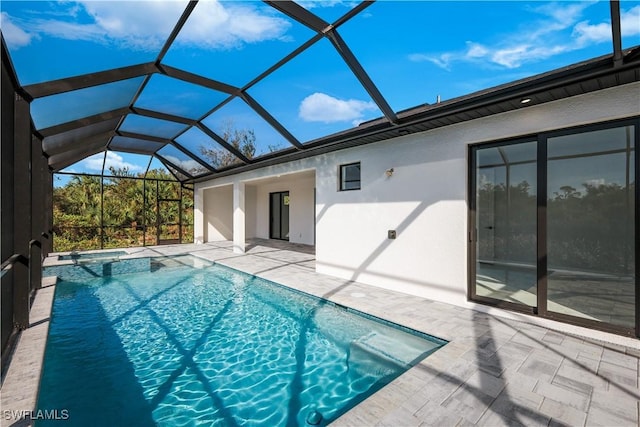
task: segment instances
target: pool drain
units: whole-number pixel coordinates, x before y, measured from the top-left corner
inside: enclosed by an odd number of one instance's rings
[[[306,423],[310,425],[319,425],[321,422],[323,418],[321,413],[314,408],[308,413],[308,414],[306,418]]]

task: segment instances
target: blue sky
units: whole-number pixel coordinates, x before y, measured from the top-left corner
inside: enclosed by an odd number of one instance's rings
[[[437,95],[446,100],[612,52],[608,2],[540,2],[378,1],[338,29],[394,111],[435,102]],[[29,2],[2,0],[1,27],[20,80],[24,85],[154,60],[187,3],[183,1]],[[165,64],[241,87],[314,35],[312,31],[259,1],[206,2],[200,2],[164,59]],[[383,115],[327,40],[322,40],[247,91],[303,143]],[[31,106],[37,128],[42,128],[128,104],[139,85],[141,78],[101,87],[35,100]],[[136,106],[199,119],[226,95],[156,74]],[[203,120],[211,129],[220,132],[229,124],[256,131],[259,155],[289,144],[241,100],[235,100]],[[623,48],[640,45],[640,2],[621,1]],[[303,1],[302,5],[331,23],[353,7],[355,1]],[[107,165],[146,168],[147,162],[126,153],[110,153]],[[68,168],[75,171],[99,172],[102,154]],[[192,145],[203,136],[191,131],[194,140],[184,142]],[[141,120],[131,117],[126,124],[132,126]],[[63,109],[60,105],[76,105],[75,109]]]

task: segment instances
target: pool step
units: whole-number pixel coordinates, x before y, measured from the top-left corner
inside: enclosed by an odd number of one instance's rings
[[[374,331],[351,342],[347,364],[348,363],[350,369],[354,368],[365,373],[368,371],[392,370],[394,371],[407,369],[417,361],[438,348],[438,346],[434,344],[432,348],[425,346],[424,340],[418,337],[406,334],[401,341],[396,338],[390,337],[383,333],[378,333]]]
[[[188,266],[195,268],[204,268],[213,265],[213,262],[190,255],[177,255],[179,256],[158,257],[150,258],[150,271],[156,271],[163,268],[172,268]]]
[[[389,371],[394,372],[408,368],[408,363],[402,349],[398,350],[398,343],[383,335],[373,332],[356,340],[351,342],[347,363],[351,371],[352,369],[361,374],[371,374],[375,372]],[[413,360],[413,356],[409,361]]]

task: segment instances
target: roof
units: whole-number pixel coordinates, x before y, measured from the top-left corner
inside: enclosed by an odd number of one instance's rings
[[[183,182],[195,182],[353,146],[365,144],[542,103],[640,80],[640,51],[639,47],[622,49],[620,7],[617,1],[610,6],[611,42],[606,55],[461,96],[408,109],[392,108],[388,91],[384,94],[342,34],[343,28],[358,17],[364,17],[373,2],[348,3],[339,14],[313,9],[308,2],[265,1],[261,17],[279,19],[295,30],[296,41],[285,49],[269,44],[268,60],[252,51],[264,47],[256,44],[244,50],[227,48],[205,54],[220,58],[220,70],[215,74],[198,62],[199,52],[193,52],[191,61],[177,60],[174,52],[180,41],[192,33],[197,23],[202,24],[204,6],[199,9],[197,1],[189,1],[175,20],[175,24],[166,30],[166,39],[154,49],[138,50],[131,48],[135,58],[144,57],[144,62],[21,85],[22,95],[30,101],[35,132],[40,138],[51,169],[57,172],[91,155],[105,151],[133,153],[155,156]],[[321,48],[331,52],[344,69],[341,78],[350,79],[367,101],[352,100],[380,117],[354,123],[336,132],[334,127],[324,127],[329,133],[312,137],[293,129],[290,121],[282,120],[278,102],[282,92],[267,92],[262,86],[277,79],[280,69],[294,65],[305,54],[312,62],[314,53]],[[255,138],[249,124],[239,135],[231,123],[224,124],[222,111],[236,112],[235,117],[269,130],[279,143],[274,146],[263,144],[251,151],[242,146],[242,138]],[[2,50],[9,63],[11,51],[6,48],[4,34],[6,27],[3,20]],[[285,91],[295,89],[284,80],[278,87]],[[316,92],[304,99],[317,100],[326,95]],[[318,63],[318,74],[321,80],[323,63]],[[388,7],[410,7],[403,2]],[[523,105],[522,98],[531,100]]]

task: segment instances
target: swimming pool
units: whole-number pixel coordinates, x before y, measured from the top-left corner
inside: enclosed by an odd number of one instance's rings
[[[62,281],[57,284],[38,405],[41,410],[68,410],[66,425],[149,425],[290,426],[329,423],[413,365],[442,346],[445,341],[406,329],[250,275],[187,256],[150,262],[150,272],[107,276],[79,281]]]

